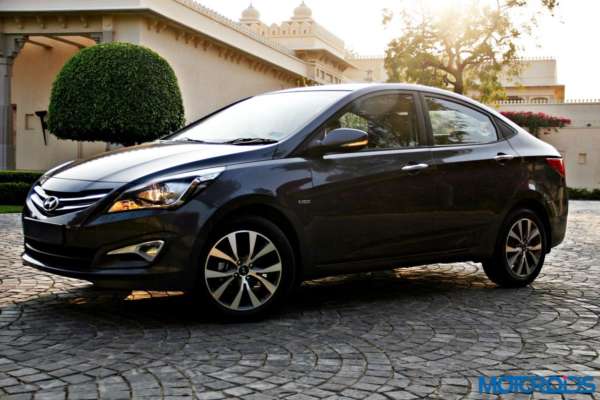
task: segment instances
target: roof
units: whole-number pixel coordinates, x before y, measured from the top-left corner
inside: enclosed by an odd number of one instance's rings
[[[331,85],[309,86],[287,89],[278,92],[310,91],[348,91],[350,92],[362,90],[368,91],[389,90],[391,89],[400,90],[425,91],[447,95],[464,97],[450,91],[424,85],[405,83],[350,83],[346,84],[335,84]]]
[[[397,90],[418,91],[442,95],[455,98],[475,105],[493,114],[498,115],[496,110],[469,97],[446,90],[434,87],[416,84],[402,83],[366,83],[362,84],[342,84],[332,85],[310,86],[289,89],[273,92],[274,93],[299,92],[306,91],[333,91],[360,92],[366,94],[384,90]]]
[[[175,24],[199,33],[231,47],[258,58],[297,75],[307,77],[306,63],[298,58],[292,50],[271,39],[263,37],[244,26],[223,16],[215,11],[204,6],[193,0],[54,0],[50,1],[30,0],[0,0],[0,12],[15,14],[29,14],[37,16],[48,13],[97,13],[101,14],[112,13],[140,13],[149,12],[170,20]]]

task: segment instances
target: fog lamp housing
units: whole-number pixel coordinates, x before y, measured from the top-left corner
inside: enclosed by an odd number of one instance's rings
[[[144,260],[148,262],[154,261],[161,251],[164,246],[164,241],[160,240],[151,241],[135,244],[110,251],[106,253],[108,256],[121,255],[136,255],[140,257]]]

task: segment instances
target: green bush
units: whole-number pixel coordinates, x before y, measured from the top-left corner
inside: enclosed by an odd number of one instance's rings
[[[5,205],[15,205],[24,204],[26,196],[31,186],[31,183],[19,182],[4,182],[0,184],[0,204]]]
[[[184,110],[181,94],[175,74],[167,61],[151,50],[144,47],[126,43],[107,43],[90,47],[80,51],[65,64],[53,84],[48,115],[48,130],[60,138],[83,141],[102,141],[127,145],[151,141],[181,128],[184,123]]]
[[[0,183],[13,182],[22,182],[27,183],[31,185],[43,174],[39,172],[29,171],[22,171],[4,170],[0,172]]]
[[[0,205],[19,205],[24,204],[27,193],[32,185],[43,174],[39,172],[26,171],[2,170],[0,173]]]
[[[595,189],[591,190],[587,189],[569,188],[568,189],[569,200],[600,200],[600,189]]]

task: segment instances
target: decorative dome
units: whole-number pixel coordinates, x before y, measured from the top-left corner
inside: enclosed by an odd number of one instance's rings
[[[258,10],[250,3],[249,7],[242,12],[241,21],[259,21],[260,17],[260,14]]]
[[[312,16],[312,10],[306,5],[304,1],[302,1],[302,2],[299,6],[295,8],[294,13],[294,15],[292,19],[298,20],[299,19],[310,19]]]

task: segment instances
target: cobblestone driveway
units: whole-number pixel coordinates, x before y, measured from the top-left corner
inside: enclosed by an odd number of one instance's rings
[[[305,284],[286,309],[267,321],[245,324],[224,323],[207,316],[183,295],[137,292],[126,298],[122,294],[96,291],[84,282],[52,276],[20,265],[21,239],[18,216],[0,216],[0,398],[51,399],[183,398],[191,396],[203,399],[236,398],[273,399],[349,398],[353,399],[480,398],[476,377],[482,374],[565,373],[600,375],[600,203],[572,202],[567,241],[548,257],[545,269],[532,287],[518,290],[498,289],[491,285],[478,265],[469,263],[432,266],[322,280]]]

